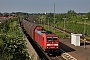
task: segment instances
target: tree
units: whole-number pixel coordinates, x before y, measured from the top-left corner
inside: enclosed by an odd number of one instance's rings
[[[2,24],[1,22],[2,25],[0,25],[1,26],[3,27],[0,27],[2,28],[0,29],[4,31],[2,32],[3,34],[0,34],[0,39],[1,43],[0,44],[2,43],[2,45],[0,45],[0,59],[3,60],[29,60],[29,56],[27,52],[25,44],[25,40],[23,40],[23,32],[20,31],[20,26],[16,26],[20,23],[17,22],[18,19],[12,19],[8,20],[5,20]]]
[[[76,12],[73,10],[69,10],[67,13],[68,18],[69,17],[72,16],[76,16]]]
[[[3,15],[0,11],[0,16],[4,16]]]
[[[8,17],[9,15],[9,13],[5,12],[4,15],[4,17]]]

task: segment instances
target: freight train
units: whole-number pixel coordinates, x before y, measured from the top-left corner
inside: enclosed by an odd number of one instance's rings
[[[57,53],[58,52],[60,48],[60,44],[58,35],[49,31],[46,30],[41,26],[35,23],[33,23],[27,20],[28,19],[23,19],[22,21],[22,25],[28,35],[40,45],[44,51],[51,54],[52,53]]]

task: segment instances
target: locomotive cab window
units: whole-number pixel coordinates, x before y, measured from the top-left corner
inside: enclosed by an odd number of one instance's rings
[[[47,37],[47,41],[52,41],[52,37]]]
[[[59,39],[56,37],[47,37],[47,41],[57,41]]]
[[[53,37],[53,41],[57,41],[59,39],[57,37]]]

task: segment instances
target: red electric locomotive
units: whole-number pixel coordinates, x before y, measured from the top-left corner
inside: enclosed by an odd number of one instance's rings
[[[43,47],[44,51],[48,52],[49,53],[55,52],[59,50],[60,46],[58,35],[50,33],[49,33],[45,30],[41,29],[43,30],[35,30],[35,40]]]
[[[25,20],[24,21],[23,19],[22,24],[24,28],[31,38],[37,42],[42,48],[43,50],[49,53],[57,52],[60,48],[60,44],[59,40],[58,35],[47,31],[43,29],[43,27],[34,23],[29,22]]]

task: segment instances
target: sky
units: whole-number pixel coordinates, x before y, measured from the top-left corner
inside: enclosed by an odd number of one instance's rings
[[[35,13],[51,13],[49,12],[53,13],[54,11],[54,2],[55,4],[55,12],[58,13],[67,13],[69,9],[70,10],[73,10],[78,13],[80,12],[83,13],[90,12],[90,0],[0,0],[0,12],[20,12]]]

